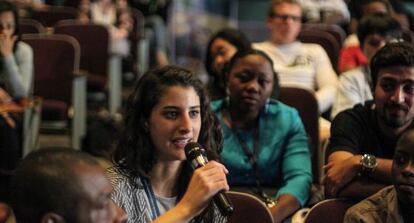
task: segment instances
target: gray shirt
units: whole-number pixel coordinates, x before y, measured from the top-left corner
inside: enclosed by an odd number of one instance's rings
[[[398,203],[397,194],[394,186],[390,186],[381,190],[375,194],[351,207],[345,214],[344,223],[400,223],[404,223],[403,218],[399,210]]]
[[[1,58],[0,82],[4,87],[7,92],[14,98],[20,98],[29,96],[32,92],[33,72],[33,52],[30,46],[23,42],[18,42],[16,52],[12,55],[7,57]]]
[[[357,104],[364,104],[365,101],[374,99],[373,97],[370,85],[371,85],[371,78],[367,67],[359,67],[341,74],[340,76],[335,98],[332,109],[331,114],[332,119],[340,112],[347,109],[351,108]]]

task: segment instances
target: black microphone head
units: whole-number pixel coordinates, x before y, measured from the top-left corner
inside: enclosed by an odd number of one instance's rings
[[[187,159],[187,160],[191,160],[200,155],[203,155],[203,152],[204,150],[200,144],[195,142],[190,142],[186,144],[185,148],[184,148]]]
[[[206,164],[204,163],[207,163],[207,158],[206,153],[204,149],[199,143],[193,142],[189,142],[184,148],[187,160],[188,161],[191,163],[192,163],[193,168],[198,168],[201,164],[201,166]]]

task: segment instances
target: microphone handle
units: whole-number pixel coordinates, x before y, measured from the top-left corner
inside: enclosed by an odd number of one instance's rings
[[[222,215],[226,216],[230,216],[233,213],[234,209],[232,204],[229,199],[225,191],[221,191],[214,195],[213,199],[218,208]]]

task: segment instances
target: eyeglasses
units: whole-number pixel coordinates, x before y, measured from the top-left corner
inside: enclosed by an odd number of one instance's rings
[[[274,13],[272,15],[271,13],[271,18],[279,19],[280,20],[287,21],[289,19],[293,20],[295,22],[301,22],[302,18],[301,16],[285,15],[281,15]]]

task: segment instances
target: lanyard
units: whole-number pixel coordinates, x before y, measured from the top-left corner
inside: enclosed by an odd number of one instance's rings
[[[260,140],[259,125],[257,124],[253,131],[253,151],[252,151],[248,148],[247,144],[242,137],[239,131],[235,129],[235,134],[244,152],[249,161],[249,162],[253,169],[253,174],[254,174],[257,191],[258,192],[257,194],[268,202],[267,200],[270,199],[268,195],[263,191],[259,177],[257,162],[257,158],[260,145]]]
[[[256,185],[256,189],[257,189],[256,193],[269,208],[275,206],[277,201],[276,201],[272,199],[266,194],[262,188],[261,183],[259,177],[257,162],[258,153],[260,148],[260,135],[259,131],[260,127],[260,121],[261,120],[257,119],[257,122],[253,130],[253,150],[251,151],[247,145],[245,141],[241,135],[241,131],[235,128],[232,128],[233,131],[239,143],[242,148],[245,155],[248,159],[249,163],[252,167]],[[229,117],[230,122],[232,122],[230,112],[227,110],[224,110],[223,114],[227,111],[228,119]]]
[[[266,204],[269,208],[274,206],[277,203],[267,195],[264,191],[262,187],[260,182],[258,170],[257,161],[258,152],[260,148],[260,143],[259,122],[254,129],[253,132],[253,151],[251,151],[242,137],[240,133],[237,129],[234,130],[236,137],[238,140],[249,162],[253,169],[253,174],[255,178],[256,187],[257,191],[256,194],[262,198],[262,199]]]
[[[145,192],[149,201],[149,205],[151,210],[152,220],[155,220],[159,215],[160,217],[160,213],[154,193],[152,187],[149,182],[148,178],[144,177],[141,177],[144,189]]]

